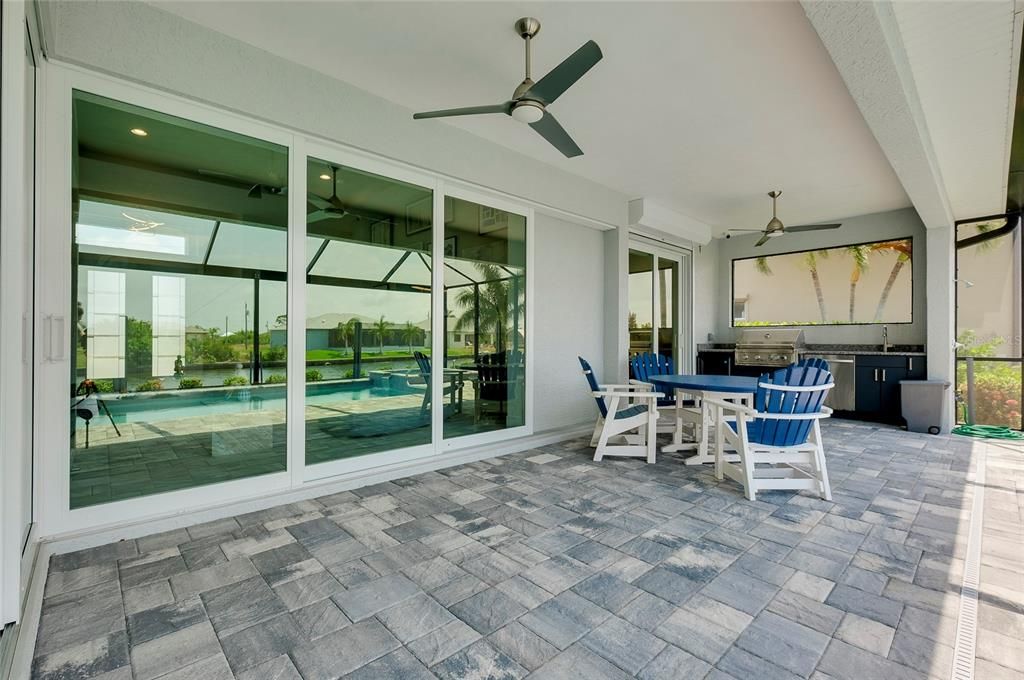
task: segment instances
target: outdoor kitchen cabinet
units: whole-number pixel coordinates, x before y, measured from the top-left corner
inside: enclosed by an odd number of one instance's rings
[[[855,384],[856,396],[855,400],[857,416],[866,419],[897,423],[901,421],[901,396],[900,381],[911,379],[922,379],[926,374],[924,357],[899,355],[858,355],[856,359]]]
[[[697,357],[697,373],[705,375],[733,375],[733,354],[731,351],[727,352],[717,351],[699,351]]]

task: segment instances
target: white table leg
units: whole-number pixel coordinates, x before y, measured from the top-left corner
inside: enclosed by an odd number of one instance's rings
[[[662,453],[671,453],[694,449],[699,445],[695,442],[683,442],[683,413],[685,412],[684,403],[684,397],[687,393],[677,389],[675,391],[676,400],[675,411],[675,427],[673,433],[672,443],[662,447]]]
[[[686,465],[698,465],[716,462],[714,454],[709,452],[709,436],[708,431],[712,423],[711,407],[707,403],[707,399],[739,401],[742,405],[751,406],[753,397],[751,394],[704,392],[701,395],[701,416],[702,430],[699,442],[697,444],[697,454],[684,460]],[[722,428],[726,426],[724,423],[714,422],[716,442],[722,437]],[[724,460],[731,462],[738,462],[740,456],[736,453],[724,455]]]

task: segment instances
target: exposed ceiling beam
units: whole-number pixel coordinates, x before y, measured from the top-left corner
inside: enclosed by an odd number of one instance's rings
[[[925,225],[930,228],[951,227],[954,219],[898,25],[891,4],[887,3],[802,0],[802,5],[807,16],[825,46],[872,133],[875,137]]]

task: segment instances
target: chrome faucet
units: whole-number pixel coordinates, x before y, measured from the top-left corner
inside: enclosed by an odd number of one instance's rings
[[[884,353],[888,353],[890,348],[888,340],[888,334],[887,325],[882,325],[882,350]]]

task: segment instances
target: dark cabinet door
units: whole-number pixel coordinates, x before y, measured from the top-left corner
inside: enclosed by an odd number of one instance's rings
[[[881,370],[880,380],[882,417],[886,420],[892,422],[900,422],[902,418],[901,399],[901,387],[900,382],[908,378],[908,371],[904,368],[886,368]]]
[[[922,356],[914,356],[910,357],[907,357],[907,379],[914,380],[921,380],[925,379],[927,375],[926,364],[926,358]]]
[[[857,412],[867,417],[871,417],[881,412],[882,408],[881,394],[882,394],[880,379],[881,369],[871,366],[858,365],[856,367],[856,394],[855,403]]]
[[[698,352],[698,359],[697,368],[699,374],[710,375],[731,375],[732,354],[727,352],[706,352]]]

